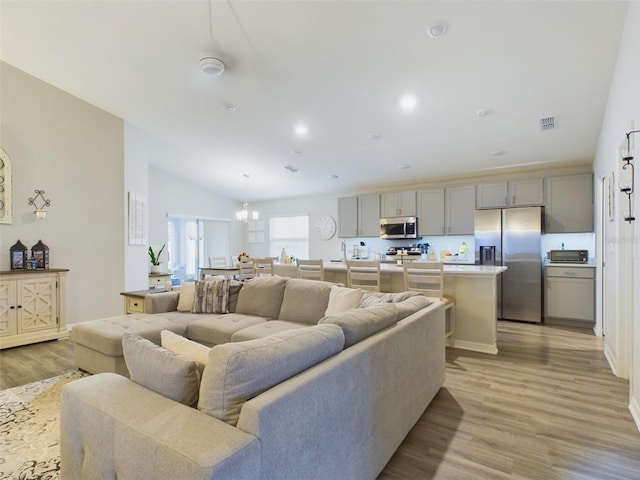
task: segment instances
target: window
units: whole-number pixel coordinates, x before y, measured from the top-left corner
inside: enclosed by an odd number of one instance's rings
[[[287,256],[305,259],[309,258],[309,215],[297,215],[299,216],[275,217],[270,218],[269,230],[270,238],[270,256],[279,258],[284,247]]]

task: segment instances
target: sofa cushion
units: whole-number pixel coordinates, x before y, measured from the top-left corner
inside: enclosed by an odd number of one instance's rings
[[[183,334],[189,323],[205,315],[177,312],[173,311],[159,314],[138,314],[124,315],[74,324],[71,331],[71,338],[74,343],[83,345],[108,356],[123,356],[122,341],[122,335],[126,332],[135,333],[157,344],[161,343],[160,333],[162,329],[170,330],[178,334]]]
[[[268,321],[256,324],[238,331],[232,335],[231,340],[233,342],[238,342],[256,339],[284,331],[295,329],[310,325],[305,323],[276,320]]]
[[[183,282],[180,288],[180,293],[178,302],[177,311],[184,312],[191,312],[193,307],[195,294],[195,282]]]
[[[330,293],[333,284],[329,282],[305,279],[289,279],[286,284],[278,320],[298,322],[315,325],[324,316],[328,305]]]
[[[204,281],[197,281],[195,285],[195,294],[192,311],[194,313],[219,313],[221,314],[228,313],[229,287],[230,280],[226,278]]]
[[[161,346],[166,349],[178,354],[182,355],[196,362],[201,372],[206,364],[210,348],[167,330],[161,330]]]
[[[347,311],[359,307],[361,300],[361,290],[344,287],[334,286],[331,289],[327,307],[324,315],[331,315]]]
[[[389,303],[383,303],[371,307],[359,308],[333,315],[329,315],[320,320],[318,324],[334,324],[340,326],[344,332],[345,340],[345,348],[350,346],[396,323],[397,319],[397,310],[396,305]]]
[[[231,313],[227,314],[209,314],[202,318],[192,321],[187,327],[186,336],[190,339],[206,345],[216,345],[230,342],[233,334],[240,330],[253,325],[266,322],[267,318],[253,315],[246,315],[238,313]]]
[[[219,345],[212,348],[203,374],[198,405],[198,409],[231,425],[236,425],[243,403],[281,382],[341,351],[344,343],[344,336],[341,329],[334,325],[319,325],[286,331],[259,339],[242,342]]]
[[[200,382],[200,373],[196,362],[182,355],[176,354],[151,342],[136,334],[130,333],[125,333],[122,338],[123,351],[127,367],[130,373],[131,380],[153,391],[183,404],[193,407],[197,406]]]
[[[287,282],[287,278],[279,277],[256,277],[246,281],[239,294],[235,312],[274,319],[278,318],[285,288]]]
[[[392,293],[368,291],[362,291],[360,307],[367,307],[382,303],[399,303],[416,296],[421,296],[421,293],[409,291],[403,292]]]
[[[420,294],[416,295],[408,298],[400,302],[394,303],[396,307],[398,313],[397,322],[420,310],[427,307],[433,303],[432,299],[426,297]]]

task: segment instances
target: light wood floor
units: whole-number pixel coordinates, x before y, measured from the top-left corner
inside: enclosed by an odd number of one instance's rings
[[[561,327],[499,322],[498,345],[500,352],[497,356],[447,349],[447,368],[445,384],[379,477],[379,480],[413,479],[496,480],[506,479],[565,480],[640,480],[640,435],[628,410],[628,382],[612,375],[603,354],[603,341],[588,331]],[[0,389],[54,376],[73,368],[71,342],[62,340],[0,351]]]

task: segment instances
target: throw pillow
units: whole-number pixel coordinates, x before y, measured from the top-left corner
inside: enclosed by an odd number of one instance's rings
[[[229,313],[228,307],[229,301],[229,289],[230,281],[228,278],[205,281],[197,281],[195,285],[195,294],[192,311],[194,313],[218,313],[220,314]]]
[[[329,299],[325,315],[331,315],[344,312],[359,307],[361,300],[361,289],[354,289],[336,286],[332,286],[330,292]]]
[[[183,282],[180,288],[179,299],[177,309],[177,311],[184,312],[191,312],[193,307],[195,292],[195,282]]]
[[[396,305],[389,303],[382,303],[371,307],[357,308],[349,311],[327,316],[319,321],[319,325],[334,324],[342,328],[345,338],[345,348],[355,344],[368,337],[396,323],[398,314]]]
[[[344,343],[344,336],[340,327],[333,325],[319,325],[285,331],[258,339],[217,345],[211,349],[201,385],[198,409],[233,426],[237,424],[243,403],[302,371],[341,351]]]
[[[155,344],[148,340],[136,334],[125,332],[122,339],[123,351],[126,364],[129,371],[131,380],[157,393],[188,406],[196,407],[198,400],[200,381],[200,373],[196,362],[182,355],[176,354]]]
[[[210,348],[206,346],[188,339],[169,330],[161,330],[161,346],[177,354],[183,355],[194,361],[198,364],[201,373],[206,364]]]

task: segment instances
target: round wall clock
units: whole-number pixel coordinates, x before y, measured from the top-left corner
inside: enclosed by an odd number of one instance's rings
[[[332,238],[335,234],[336,230],[336,222],[332,216],[326,215],[322,215],[316,224],[316,230],[322,240],[328,240]]]

